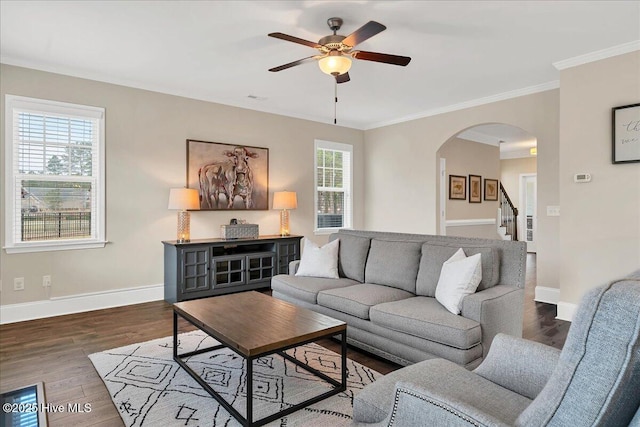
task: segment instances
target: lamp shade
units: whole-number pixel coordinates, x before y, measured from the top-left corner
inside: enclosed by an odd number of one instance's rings
[[[168,209],[181,210],[198,210],[200,206],[199,198],[199,194],[196,189],[180,188],[174,188],[170,190]]]
[[[324,73],[332,75],[340,75],[348,72],[351,67],[351,60],[347,57],[340,54],[336,55],[330,55],[320,59],[318,62],[320,68]]]
[[[275,192],[273,200],[273,209],[297,209],[297,196],[296,192],[288,191],[282,191],[280,192]]]

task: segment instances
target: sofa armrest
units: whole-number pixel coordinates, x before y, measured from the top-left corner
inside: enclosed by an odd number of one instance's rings
[[[482,336],[481,341],[483,349],[483,357],[487,357],[493,338],[499,333],[522,337],[524,290],[515,286],[503,285],[497,285],[467,296],[463,299],[461,316],[477,321],[481,324]]]
[[[498,333],[494,339],[487,357],[473,372],[501,386],[533,400],[538,395],[549,379],[557,364],[561,350],[539,343]]]
[[[357,423],[353,425],[360,427],[380,427],[393,425],[402,426],[440,426],[455,427],[484,426],[507,427],[507,425],[495,418],[478,410],[466,402],[452,398],[446,393],[440,393],[434,390],[428,390],[409,382],[398,382],[395,387],[393,408],[385,420],[379,423],[371,424]]]
[[[299,267],[300,261],[301,260],[294,260],[289,263],[289,275],[295,275]]]

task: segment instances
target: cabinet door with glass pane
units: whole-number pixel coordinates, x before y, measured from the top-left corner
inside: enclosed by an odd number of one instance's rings
[[[209,257],[210,251],[208,246],[196,246],[182,249],[180,256],[182,260],[180,264],[180,275],[182,287],[181,291],[185,294],[196,292],[205,291],[210,289],[209,272]]]
[[[280,242],[277,244],[278,258],[278,274],[289,274],[289,263],[295,260],[300,260],[300,239],[295,239],[293,240],[284,242]]]
[[[247,255],[247,266],[248,278],[247,283],[253,283],[262,282],[269,279],[274,276],[275,266],[275,252],[264,252],[262,253],[258,253]]]
[[[213,257],[211,261],[212,267],[212,280],[213,288],[216,289],[237,285],[241,285],[246,283],[246,255],[240,254],[236,255],[220,256]]]

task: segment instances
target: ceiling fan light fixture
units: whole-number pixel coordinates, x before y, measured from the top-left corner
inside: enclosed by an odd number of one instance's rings
[[[332,53],[322,58],[318,62],[319,68],[326,74],[335,76],[337,75],[341,75],[348,72],[351,67],[351,59],[343,55],[339,52]]]

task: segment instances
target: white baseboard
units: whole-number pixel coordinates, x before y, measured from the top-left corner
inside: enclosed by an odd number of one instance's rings
[[[451,220],[447,220],[445,224],[447,227],[466,226],[492,225],[496,224],[496,218],[482,218],[480,219],[473,219]]]
[[[571,321],[573,320],[575,313],[577,309],[577,305],[572,303],[568,303],[560,301],[557,306],[557,316],[556,318],[560,320]]]
[[[0,306],[0,324],[5,324],[70,314],[147,302],[160,300],[164,299],[164,284],[132,288],[51,298],[47,300]]]
[[[553,288],[541,286],[535,286],[535,293],[534,300],[537,302],[547,303],[557,305],[559,301],[560,291],[558,288]]]

